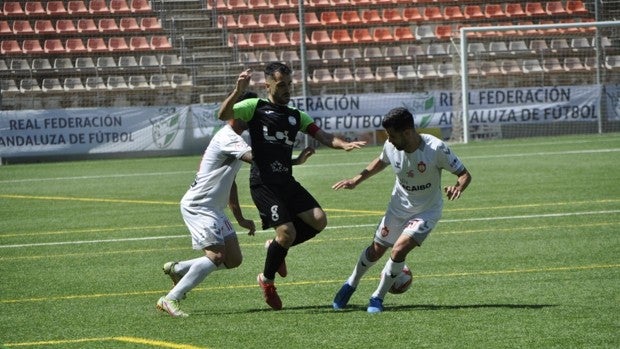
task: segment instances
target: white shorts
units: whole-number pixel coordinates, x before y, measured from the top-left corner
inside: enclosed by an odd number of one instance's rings
[[[374,241],[383,246],[389,247],[393,247],[401,234],[406,234],[415,240],[420,246],[436,225],[441,216],[441,211],[429,211],[406,217],[399,217],[393,214],[388,211],[382,219],[376,229]]]
[[[225,245],[225,240],[232,235],[236,236],[236,233],[230,221],[224,213],[211,210],[197,210],[181,205],[181,213],[186,225],[190,232],[192,239],[192,245],[193,249],[200,250],[210,246],[219,245]]]

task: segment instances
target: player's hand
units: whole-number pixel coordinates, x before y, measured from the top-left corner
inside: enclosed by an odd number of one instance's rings
[[[253,220],[243,219],[238,221],[239,225],[244,228],[248,229],[248,235],[250,236],[254,236],[255,234],[256,229],[255,224]]]
[[[354,180],[352,179],[346,179],[338,182],[333,185],[332,184],[332,189],[336,190],[343,189],[354,189],[356,186],[356,184]]]
[[[252,69],[246,69],[239,75],[237,80],[236,87],[238,91],[245,91],[248,87],[250,83],[250,80],[252,76]]]
[[[448,199],[451,200],[455,200],[459,198],[461,196],[462,192],[458,187],[454,186],[445,186],[444,188],[444,192],[445,192]]]
[[[309,157],[315,153],[315,149],[311,147],[305,147],[307,148],[303,149],[297,159],[297,164],[303,164]]]
[[[348,142],[343,145],[343,149],[346,151],[350,151],[354,149],[358,149],[366,145],[368,143],[365,141],[354,141],[352,142]]]

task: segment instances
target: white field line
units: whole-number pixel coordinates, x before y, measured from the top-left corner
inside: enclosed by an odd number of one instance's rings
[[[71,245],[85,244],[106,243],[126,242],[135,241],[162,240],[180,238],[187,238],[186,234],[180,235],[157,236],[134,238],[110,239],[71,241],[40,243],[22,244],[0,245],[0,248],[24,248],[46,246]],[[470,218],[462,219],[448,219],[440,221],[446,223],[454,223],[472,221],[485,221],[502,220],[521,219],[544,218],[553,218],[571,216],[615,214],[620,213],[620,210],[604,210],[602,211],[590,211],[574,212],[526,215],[491,217]],[[350,225],[330,226],[325,229],[327,230],[353,228],[375,227],[377,224],[362,224],[360,225]],[[266,233],[271,232],[271,230],[257,230],[257,233]]]
[[[0,180],[0,184],[7,183],[15,183],[50,181],[75,180],[86,180],[110,178],[138,177],[149,176],[159,176],[185,174],[192,174],[196,171],[170,171],[168,172],[140,173],[116,174],[103,175],[81,176],[59,177],[40,178],[10,179]],[[579,150],[570,151],[522,153],[489,155],[469,156],[463,156],[462,160],[475,159],[504,158],[516,157],[539,156],[562,155],[588,154],[595,153],[600,153],[619,152],[620,148],[609,148],[605,149]],[[304,164],[304,167],[314,168],[327,167],[333,167],[333,164]],[[367,162],[352,162],[350,163],[344,163],[341,165],[351,165],[358,166],[367,164]],[[249,167],[244,167],[245,171]]]

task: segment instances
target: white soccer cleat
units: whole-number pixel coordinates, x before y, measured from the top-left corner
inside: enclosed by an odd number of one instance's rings
[[[159,299],[156,305],[157,309],[163,312],[166,312],[173,317],[187,317],[190,316],[179,308],[179,300],[173,300],[169,299],[164,296]]]

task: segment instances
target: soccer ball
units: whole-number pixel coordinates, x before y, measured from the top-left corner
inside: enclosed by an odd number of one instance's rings
[[[400,294],[406,292],[410,288],[412,281],[412,274],[410,270],[407,266],[404,266],[401,273],[397,276],[394,283],[390,289],[388,293],[396,294]]]

